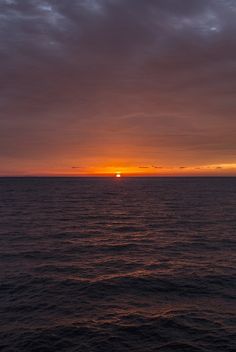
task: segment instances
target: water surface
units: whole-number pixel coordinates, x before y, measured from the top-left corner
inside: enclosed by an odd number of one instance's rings
[[[0,350],[6,352],[48,352],[55,351],[82,352],[121,351],[149,352],[156,351],[173,352],[220,352],[235,351],[235,273],[236,193],[236,178],[63,178],[0,178],[0,212],[1,216],[0,235]]]

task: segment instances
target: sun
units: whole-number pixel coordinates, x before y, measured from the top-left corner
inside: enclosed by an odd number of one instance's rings
[[[121,177],[121,173],[119,172],[117,172],[115,176],[117,177],[115,178],[120,178]]]

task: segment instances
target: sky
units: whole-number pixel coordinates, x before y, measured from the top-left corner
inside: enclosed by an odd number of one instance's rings
[[[117,172],[128,175],[236,175],[236,0],[36,0],[0,0],[0,175],[111,175]]]

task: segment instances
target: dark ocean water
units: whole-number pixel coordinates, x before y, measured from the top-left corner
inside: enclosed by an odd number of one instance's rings
[[[150,351],[171,352],[236,352],[235,320],[236,266],[235,244],[236,224],[236,178],[125,178],[121,179],[63,178],[1,178],[0,183],[0,280],[0,350],[6,352],[49,352],[53,351],[84,352],[123,352],[127,351],[142,352]]]

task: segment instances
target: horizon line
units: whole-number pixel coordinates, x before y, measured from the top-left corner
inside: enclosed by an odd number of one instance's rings
[[[0,175],[0,178],[116,178],[116,176],[114,175],[62,175],[48,175],[44,174],[46,175]],[[125,175],[123,174],[121,178],[173,178],[223,178],[227,177],[231,178],[236,178],[236,175],[184,175]]]

